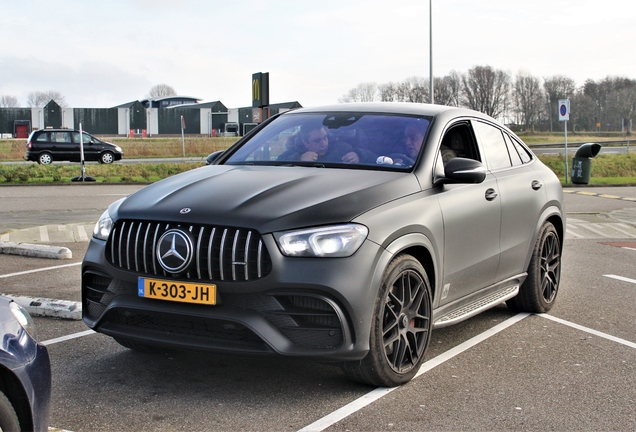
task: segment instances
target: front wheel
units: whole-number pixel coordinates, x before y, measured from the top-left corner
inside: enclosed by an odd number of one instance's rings
[[[114,161],[114,157],[113,153],[107,151],[107,152],[102,153],[100,156],[100,163],[105,164],[110,164]]]
[[[507,301],[508,307],[513,310],[534,313],[544,313],[550,310],[554,304],[558,291],[561,272],[561,244],[559,236],[553,224],[547,221],[541,229],[533,251],[528,270],[528,276],[520,288],[518,295]]]
[[[385,270],[382,283],[376,303],[370,337],[370,352],[360,361],[348,362],[343,365],[344,371],[355,380],[375,386],[393,387],[407,382],[413,378],[421,366],[430,338],[432,326],[432,305],[430,284],[425,269],[413,256],[403,254],[394,259]]]
[[[9,400],[4,393],[0,391],[0,430],[5,431],[21,431],[19,420],[14,409]]]

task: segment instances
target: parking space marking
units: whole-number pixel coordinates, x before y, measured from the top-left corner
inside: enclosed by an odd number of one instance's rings
[[[400,387],[395,387],[391,388],[378,388],[357,399],[311,424],[299,430],[298,432],[316,432],[324,430],[377,400]],[[532,314],[524,313],[520,313],[481,334],[476,336],[448,351],[424,363],[416,375],[418,377],[450,359],[493,336],[523,319]],[[581,331],[618,343],[628,347],[636,349],[636,343],[620,338],[546,314],[535,314],[538,316]],[[627,279],[629,282],[636,283],[636,280],[618,277],[615,278]],[[606,275],[610,277],[613,275]]]
[[[630,197],[625,197],[614,195],[605,194],[586,191],[580,191],[568,189],[564,189],[563,192],[569,194],[573,194],[587,196],[592,196],[610,199],[622,200],[625,201],[636,202],[636,198]]]
[[[75,262],[77,263],[73,263],[55,266],[36,269],[8,274],[0,275],[0,279],[28,274],[44,271],[53,270],[68,267],[80,265],[83,264],[80,262]]]
[[[86,232],[85,227],[82,225],[77,225],[77,229],[79,237],[81,241],[86,241],[88,240],[88,236]]]
[[[96,333],[95,331],[91,330],[87,330],[80,332],[60,337],[41,342],[42,345],[46,345],[46,346],[66,341],[85,336]]]
[[[553,321],[576,329],[608,340],[636,349],[636,343],[620,338],[586,327],[549,315],[545,314],[536,314],[539,316]],[[632,282],[636,283],[636,281]]]
[[[381,398],[400,387],[395,387],[389,388],[379,387],[335,411],[309,425],[299,430],[299,432],[314,432],[321,431],[333,425],[343,419]],[[414,379],[438,366],[491,337],[513,325],[531,314],[525,313],[520,313],[503,322],[432,359],[423,364]]]
[[[625,282],[636,284],[636,280],[627,278],[625,277],[614,275],[602,275],[605,277],[611,278]]]
[[[50,239],[49,240],[49,236],[47,226],[41,226],[39,227],[40,237],[40,241],[44,243],[48,243]]]

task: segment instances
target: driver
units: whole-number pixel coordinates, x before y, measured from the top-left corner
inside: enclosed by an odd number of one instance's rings
[[[349,144],[337,141],[330,143],[328,137],[327,131],[325,127],[320,125],[306,125],[301,128],[299,135],[292,136],[288,142],[289,149],[281,154],[277,160],[296,160],[312,162],[335,162],[356,163],[360,162],[360,157]]]

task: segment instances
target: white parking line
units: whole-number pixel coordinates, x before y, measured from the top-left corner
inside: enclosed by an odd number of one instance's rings
[[[66,341],[85,336],[96,333],[92,330],[87,330],[85,331],[84,331],[68,335],[56,338],[41,342],[42,345],[47,345],[45,346],[51,345],[57,343]]]
[[[399,388],[399,387],[388,388],[380,387],[355,400],[339,409],[309,425],[299,430],[299,432],[312,432],[321,431],[333,425],[343,419]],[[429,371],[439,365],[493,336],[528,316],[528,313],[520,313],[495,326],[481,334],[474,337],[446,352],[424,363],[415,377],[417,377]]]
[[[298,432],[315,432],[324,430],[341,420],[381,398],[399,387],[392,388],[377,388],[372,391],[313,423],[299,430]],[[526,313],[520,313],[483,333],[428,361],[423,364],[416,376],[417,377],[429,371],[435,367],[454,357],[516,323],[529,315]],[[546,314],[536,314],[539,316],[593,335],[636,349],[636,343],[623,339]],[[627,280],[636,284],[636,280]]]
[[[47,226],[41,226],[39,227],[40,235],[40,241],[46,243],[50,242]]]
[[[625,277],[614,275],[602,275],[605,277],[611,278],[622,281],[631,283],[636,284],[636,280],[627,278]]]
[[[68,267],[80,265],[82,264],[81,262],[77,262],[75,263],[67,264],[56,266],[42,268],[25,271],[13,273],[8,274],[0,275],[0,279],[5,278],[23,275],[33,273],[50,270],[53,270]]]
[[[539,314],[537,315],[556,322],[576,329],[582,331],[592,334],[596,336],[601,337],[620,344],[636,349],[636,343],[625,340],[605,333],[564,320],[550,315],[544,314]],[[632,282],[636,283],[636,281]]]

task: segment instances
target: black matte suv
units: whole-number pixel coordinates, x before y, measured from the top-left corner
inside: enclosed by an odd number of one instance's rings
[[[80,153],[80,137],[82,137],[85,161],[97,161],[106,165],[123,158],[123,151],[120,147],[110,143],[102,141],[85,132],[80,135],[79,130],[61,129],[43,129],[32,132],[27,141],[26,160],[38,162],[40,164],[49,164],[54,161],[67,161],[78,162],[81,160]]]

